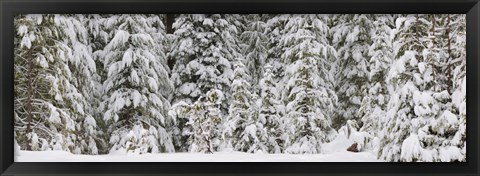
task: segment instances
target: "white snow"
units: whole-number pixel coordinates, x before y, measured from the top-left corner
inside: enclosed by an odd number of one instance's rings
[[[420,143],[417,135],[413,134],[412,134],[403,142],[401,152],[401,159],[407,161],[407,162],[411,162],[413,157],[417,159],[421,157],[423,149],[422,148],[420,145]]]
[[[442,115],[443,119],[444,117],[447,122],[447,124],[457,124],[458,120],[456,115],[455,115],[449,111],[447,110],[448,111],[444,111],[444,113]]]
[[[15,153],[15,162],[386,162],[378,159],[371,151],[354,153],[345,150],[354,142],[350,139],[347,139],[345,135],[338,135],[336,139],[329,143],[322,144],[322,154],[270,154],[262,152],[249,153],[234,151],[226,149],[221,152],[214,152],[213,154],[197,153],[157,153],[153,154],[149,153],[139,154],[131,153],[127,153],[125,149],[113,150],[108,154],[104,155],[87,155],[73,154],[63,151],[27,151],[21,150]],[[130,130],[131,136],[135,135]]]
[[[452,160],[452,159],[461,160],[462,158],[461,149],[458,148],[453,146],[449,146],[446,148],[441,148],[439,152],[440,158],[442,162],[448,162]]]
[[[426,66],[426,63],[422,62],[420,63],[418,63],[418,67],[421,74],[422,73],[423,74],[425,70]]]
[[[168,153],[152,154],[148,153],[139,155],[139,154],[128,153],[121,151],[116,151],[106,155],[77,155],[62,151],[41,151],[43,152],[25,151],[21,150],[15,158],[15,162],[382,162],[381,160],[377,160],[373,154],[367,152],[353,153],[354,152],[341,151],[328,154],[315,154],[307,155],[285,154],[264,154],[260,152],[255,154],[240,152],[228,151],[230,152],[217,152],[213,154],[195,153]]]
[[[141,94],[136,90],[134,90],[131,95],[132,100],[133,102],[133,106],[135,107],[139,106],[141,99]]]
[[[204,19],[203,24],[204,25],[209,26],[213,26],[213,20],[206,18],[208,19]]]
[[[29,49],[30,49],[32,40],[31,41],[31,37],[27,36],[24,36],[22,39],[20,46],[21,47],[25,46],[26,47]]]
[[[49,119],[49,121],[56,124],[60,124],[61,123],[60,114],[59,114],[54,106],[50,105],[51,113]]]
[[[118,30],[114,37],[106,47],[109,50],[113,50],[117,48],[118,46],[127,42],[130,36],[130,35],[127,31],[119,30]]]
[[[158,86],[157,82],[154,78],[150,77],[148,79],[148,83],[149,87],[153,90],[158,90]]]
[[[20,25],[17,30],[17,34],[21,36],[22,36],[28,33],[28,27],[25,25]]]
[[[132,48],[129,48],[124,54],[122,60],[123,63],[121,64],[124,66],[130,67],[131,64],[133,60],[133,53]]]

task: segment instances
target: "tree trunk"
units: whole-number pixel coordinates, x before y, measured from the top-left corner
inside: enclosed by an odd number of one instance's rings
[[[420,51],[421,47],[420,49],[421,40],[420,42],[419,27],[418,25],[419,21],[419,16],[417,13],[416,17],[415,30],[416,33],[415,36],[418,43],[418,45],[416,47],[417,53],[418,53],[422,52]],[[420,60],[421,62],[424,60]]]
[[[165,22],[166,30],[167,34],[173,34],[174,32],[173,28],[173,24],[175,19],[175,15],[173,14],[166,14]],[[173,70],[173,68],[175,64],[175,60],[171,58],[168,58],[167,60],[167,64],[170,70]]]
[[[450,30],[450,23],[451,21],[450,14],[448,14],[447,19],[448,20],[447,25],[447,30],[448,46],[448,53],[450,59],[451,55],[450,57],[451,52],[451,45]]]
[[[172,26],[174,21],[174,14],[166,14],[166,30],[167,34],[173,34],[174,31]]]
[[[436,42],[435,28],[436,20],[434,13],[432,16],[432,30],[431,28],[432,36],[432,47],[435,51],[437,47],[435,46]],[[434,75],[437,75],[438,71],[441,67],[444,67],[439,65],[440,63],[441,65],[440,59],[437,61],[439,62],[437,62],[432,59],[433,61],[434,62],[433,66],[434,70],[433,69]],[[439,81],[437,76],[436,78],[438,82],[442,81],[440,79]],[[435,88],[433,89],[435,89],[439,88],[437,87]],[[440,90],[436,90],[434,91],[438,91]],[[434,64],[437,63],[439,64]],[[441,43],[440,44],[441,46]]]
[[[448,55],[447,61],[448,65],[448,84],[447,90],[451,95],[453,87],[452,74],[452,66],[453,66],[451,54],[451,47],[450,26],[451,19],[449,13],[447,16],[447,31],[448,51],[447,49]]]
[[[436,22],[435,15],[432,15],[432,30],[431,28],[433,37],[432,42],[435,49],[435,41],[436,37],[435,32],[435,24]]]
[[[32,109],[32,102],[33,88],[32,81],[33,73],[32,75],[33,69],[33,57],[32,53],[33,47],[29,49],[28,54],[28,58],[27,83],[27,101],[26,106],[27,120],[27,125],[26,134],[29,135],[27,145],[27,150],[32,150],[32,138],[31,134],[33,130],[32,129],[32,122],[33,118]]]

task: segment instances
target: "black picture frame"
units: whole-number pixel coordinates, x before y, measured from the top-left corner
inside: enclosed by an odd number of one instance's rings
[[[477,105],[480,99],[478,88],[479,79],[480,33],[480,0],[242,0],[97,0],[1,0],[0,5],[1,18],[0,47],[0,77],[0,175],[172,175],[357,175],[469,175],[479,175],[480,158],[479,133],[480,124],[478,119],[479,113]],[[13,59],[13,43],[14,33],[13,22],[15,14],[29,14],[27,13],[58,14],[72,14],[149,13],[167,14],[172,13],[317,13],[375,13],[379,14],[392,13],[418,13],[422,14],[431,13],[458,13],[467,14],[467,83],[468,95],[466,99],[467,107],[467,162],[461,163],[324,163],[197,163],[52,163],[14,163],[13,134],[13,92],[14,88]]]

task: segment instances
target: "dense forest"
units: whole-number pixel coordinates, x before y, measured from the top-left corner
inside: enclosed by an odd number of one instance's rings
[[[15,18],[15,96],[14,100],[15,144],[28,151],[62,150],[77,154],[105,154],[120,150],[135,153],[196,152],[212,153],[227,150],[255,153],[260,151],[266,153],[313,154],[322,153],[322,145],[331,142],[341,132],[356,142],[357,151],[372,151],[380,159],[388,161],[466,161],[466,33],[465,14],[419,14],[399,15],[347,14],[343,15],[323,14],[272,15],[268,14],[188,14],[172,15],[159,14],[77,15],[20,15]]]

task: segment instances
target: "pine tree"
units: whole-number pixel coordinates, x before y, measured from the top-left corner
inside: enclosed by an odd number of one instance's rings
[[[285,64],[281,58],[282,48],[280,44],[281,37],[285,34],[285,26],[287,22],[291,15],[287,14],[281,15],[273,15],[268,19],[266,24],[267,28],[265,29],[265,33],[268,39],[267,50],[268,48],[267,54],[268,52],[266,63],[270,63],[272,66],[272,73],[277,76],[274,78],[275,82],[281,82],[280,86],[281,85],[285,85],[286,80],[283,80],[285,73]],[[277,87],[283,92],[284,87]]]
[[[261,15],[257,14],[251,14],[247,16],[249,20],[245,31],[241,34],[240,39],[244,45],[242,49],[242,54],[246,59],[246,66],[252,82],[253,84],[254,91],[258,90],[257,85],[260,78],[263,73],[263,65],[265,65],[267,58],[267,37],[265,33],[266,26],[265,22],[261,21]]]
[[[453,112],[458,118],[458,126],[455,133],[449,142],[451,146],[456,146],[461,149],[461,156],[457,158],[460,161],[465,161],[466,159],[466,98],[466,27],[466,19],[465,15],[448,15],[447,19],[453,21],[448,23],[448,34],[448,50],[450,62],[449,66],[451,67],[450,69],[451,81],[453,86],[452,101],[454,109]],[[450,158],[441,159],[442,161],[447,160],[455,160],[454,156]]]
[[[213,153],[218,145],[215,140],[218,139],[218,126],[221,122],[222,117],[222,113],[220,109],[220,106],[223,100],[223,93],[219,90],[213,89],[208,91],[205,97],[200,97],[198,101],[194,103],[192,107],[188,110],[190,114],[188,124],[192,126],[193,132],[190,139],[191,141],[190,152],[196,152]]]
[[[333,110],[333,100],[330,96],[328,87],[323,85],[324,78],[319,76],[324,75],[318,71],[318,64],[328,60],[327,54],[323,53],[321,48],[327,47],[318,41],[314,32],[317,29],[322,30],[326,29],[324,23],[314,15],[299,15],[290,18],[285,28],[287,31],[281,41],[281,45],[284,47],[285,51],[281,58],[288,64],[287,75],[288,80],[286,92],[286,116],[285,123],[288,124],[284,137],[287,153],[319,153],[321,148],[321,143],[329,141],[332,132],[330,116],[327,115]]]
[[[95,84],[95,88],[93,90],[90,94],[94,99],[90,101],[93,108],[91,110],[94,117],[97,123],[98,128],[97,141],[98,148],[100,154],[107,154],[109,151],[109,146],[108,142],[111,134],[105,132],[108,131],[108,125],[104,122],[103,117],[103,108],[100,107],[101,103],[105,96],[102,92],[102,83],[106,80],[106,76],[107,72],[104,70],[102,53],[104,48],[108,43],[111,37],[110,37],[109,33],[113,30],[111,25],[107,27],[106,22],[112,15],[89,14],[85,16],[84,26],[86,26],[88,35],[88,41],[87,41],[89,50],[91,50],[91,56],[95,63],[96,67],[96,74],[91,76],[91,80]]]
[[[177,39],[174,45],[176,49],[171,52],[171,56],[175,57],[176,62],[172,72],[171,79],[175,87],[174,98],[173,102],[184,101],[189,104],[195,101],[202,95],[212,89],[217,89],[223,91],[228,100],[230,79],[233,72],[231,63],[238,54],[238,46],[235,35],[236,28],[225,19],[223,15],[213,14],[215,15],[193,15],[180,15],[173,25]],[[222,111],[226,112],[228,108],[228,102],[222,103]]]
[[[251,92],[251,84],[247,81],[249,78],[246,67],[243,63],[243,59],[237,59],[234,66],[235,69],[233,75],[231,86],[232,96],[231,95],[232,101],[229,108],[229,117],[225,124],[225,127],[223,132],[225,136],[225,148],[233,147],[236,151],[251,152],[256,151],[256,145],[259,141],[257,135],[257,131],[260,132],[263,130],[261,126],[257,126],[257,120],[258,116],[254,113],[255,109],[255,103],[253,99],[253,95]]]
[[[170,131],[172,135],[173,144],[175,147],[175,151],[178,152],[187,152],[192,143],[191,139],[192,133],[193,135],[192,125],[188,124],[190,116],[191,107],[192,106],[183,101],[181,101],[172,105],[171,109],[169,111],[169,116],[173,119],[175,119],[175,124],[174,128]]]
[[[429,31],[429,38],[431,41],[431,52],[435,53],[435,57],[429,61],[434,65],[435,82],[437,83],[435,86],[434,90],[438,92],[445,90],[451,93],[452,86],[449,81],[450,77],[448,75],[450,72],[449,62],[450,62],[448,50],[448,42],[449,36],[448,38],[449,33],[448,28],[449,23],[446,15],[442,14],[433,14],[428,16],[426,20],[430,20],[431,24],[431,27]]]
[[[103,83],[104,92],[107,96],[100,106],[104,108],[105,114],[103,118],[109,126],[111,150],[125,149],[129,151],[142,153],[173,152],[174,148],[170,136],[165,129],[173,123],[172,119],[167,116],[167,112],[171,105],[164,96],[171,90],[171,84],[166,69],[161,61],[163,56],[158,54],[158,46],[160,41],[153,41],[151,28],[159,27],[163,29],[163,25],[154,27],[145,15],[121,15],[112,17],[117,28],[113,30],[114,35],[104,49],[102,55],[105,59],[103,64],[107,73],[107,78]]]
[[[95,91],[97,80],[96,65],[91,52],[88,46],[88,31],[84,26],[83,22],[85,17],[82,15],[55,15],[55,22],[57,26],[61,27],[66,35],[65,39],[65,43],[70,49],[71,54],[69,57],[69,66],[73,76],[70,79],[71,87],[67,96],[71,100],[67,102],[76,115],[75,120],[77,131],[72,138],[75,140],[76,146],[80,146],[75,153],[80,153],[97,154],[98,152],[96,141],[103,141],[98,135],[97,124],[97,119],[94,118],[95,113],[94,108],[95,104],[90,103],[98,100],[90,93]]]
[[[379,123],[379,119],[385,116],[385,113],[389,99],[388,85],[390,86],[386,81],[386,77],[392,62],[393,54],[391,31],[390,25],[393,24],[393,17],[390,15],[375,15],[373,24],[374,28],[372,35],[372,44],[369,48],[368,54],[369,58],[367,68],[369,73],[368,77],[368,81],[371,86],[368,91],[367,95],[363,98],[361,106],[358,110],[358,114],[361,118],[362,125],[360,131],[369,133],[370,138],[366,142],[373,142],[369,146],[365,146],[369,144],[362,143],[358,144],[366,147],[369,147],[374,150],[374,154],[378,152],[378,144],[377,132],[381,129],[383,125]]]
[[[187,152],[189,144],[187,144],[187,141],[190,136],[191,132],[191,126],[186,125],[188,121],[188,117],[186,112],[188,105],[185,101],[180,101],[174,103],[169,111],[170,116],[175,119],[175,123],[169,131],[171,133],[174,147],[176,152]],[[170,53],[176,49],[174,43],[178,40],[178,36],[173,34],[173,27],[171,33],[166,35],[166,40],[163,40],[167,58],[167,62],[169,69],[169,74],[172,75],[172,70],[175,63],[175,56]],[[172,93],[169,97],[169,101],[173,103],[174,97]],[[170,17],[173,18],[175,17]],[[173,24],[173,19],[172,22]]]
[[[438,52],[440,57],[436,57],[433,64],[437,64],[435,68],[437,71],[436,83],[444,83],[439,85],[435,83],[434,90],[439,93],[434,93],[434,97],[439,101],[440,111],[434,119],[428,121],[424,127],[419,132],[419,139],[422,143],[423,150],[430,151],[429,156],[424,157],[428,161],[440,161],[444,162],[459,161],[466,161],[464,149],[465,149],[465,115],[460,106],[455,107],[465,102],[464,78],[465,74],[465,29],[464,23],[461,22],[453,27],[448,24],[453,22],[449,20],[464,20],[463,15],[455,16],[454,18],[444,15],[447,22],[441,23],[435,23],[441,25],[436,29],[444,29],[445,35],[438,35],[433,38],[435,51]],[[449,30],[453,28],[455,39],[453,45]],[[449,69],[455,66],[457,66],[454,74]],[[452,94],[448,93],[453,89],[457,90]],[[433,26],[431,30],[437,32],[440,30],[433,30]],[[452,45],[455,51],[452,53]],[[432,14],[432,19],[435,20],[434,16]],[[453,80],[448,80],[454,78]]]
[[[380,153],[381,158],[390,161],[433,161],[435,157],[435,149],[423,149],[422,138],[427,123],[435,118],[440,110],[440,106],[438,98],[438,92],[434,90],[434,78],[436,77],[434,59],[438,58],[438,53],[432,51],[432,41],[429,32],[431,28],[432,24],[426,15],[408,15],[405,17],[398,18],[396,22],[397,27],[396,31],[394,47],[395,59],[394,66],[390,71],[386,81],[392,81],[395,90],[392,95],[388,104],[388,111],[384,120],[385,126],[380,135],[381,140]]]
[[[280,96],[279,92],[276,88],[274,80],[273,81],[274,76],[272,72],[272,66],[268,64],[264,66],[264,75],[260,82],[260,104],[259,120],[265,128],[266,132],[260,139],[266,139],[266,141],[261,141],[266,143],[265,145],[267,148],[268,153],[281,153],[283,150],[283,142],[281,139],[282,132],[284,125],[281,120],[281,116],[282,112],[280,112],[284,107],[280,100],[279,101]]]
[[[94,71],[91,64],[92,60],[88,57],[89,53],[85,50],[84,31],[77,18],[55,15],[27,15],[17,17],[15,23],[17,34],[15,41],[15,121],[17,141],[22,148],[28,150],[45,150],[49,149],[69,151],[73,153],[80,153],[97,154],[97,149],[93,137],[96,132],[96,122],[88,112],[88,96],[83,92],[89,89],[88,84],[79,88],[76,87],[90,74]],[[70,23],[65,24],[66,20]]]
[[[278,93],[278,98],[281,102],[281,108],[277,111],[280,117],[284,117],[286,116],[284,96],[287,88],[286,87],[288,80],[286,76],[286,70],[287,64],[283,58],[282,60],[283,46],[280,41],[287,31],[285,27],[288,21],[292,16],[291,14],[284,14],[280,15],[265,15],[270,18],[266,19],[266,27],[265,32],[267,39],[267,58],[266,62],[272,66],[271,70],[273,75],[272,81],[276,84],[276,89]],[[283,153],[286,146],[285,142],[286,142],[284,131],[285,133],[286,126],[281,126],[279,131],[280,135],[280,141],[282,141],[282,145],[279,147]],[[281,124],[285,124],[284,122],[284,118],[281,118]]]
[[[191,104],[208,91],[213,88],[218,89],[224,92],[226,97],[229,96],[229,89],[230,79],[233,72],[231,62],[238,54],[238,44],[236,40],[236,27],[229,23],[230,19],[223,19],[223,17],[230,18],[222,15],[179,15],[173,26],[175,29],[175,41],[173,44],[173,49],[169,55],[170,59],[175,60],[171,75],[171,79],[175,88],[174,96],[172,102],[176,103],[182,101],[188,104]],[[227,98],[225,98],[222,107],[223,113],[227,113],[228,105]],[[184,118],[178,120],[180,125],[178,131],[184,131],[183,126],[186,122]],[[184,141],[189,136],[184,136]],[[187,128],[185,135],[189,133]],[[187,147],[178,146],[182,149]]]
[[[171,73],[170,67],[169,69],[167,52],[170,52],[172,47],[171,43],[173,42],[172,36],[165,33],[165,27],[163,23],[165,16],[157,14],[147,14],[146,17],[146,23],[148,24],[149,28],[146,29],[146,33],[150,35],[155,42],[154,46],[153,51],[156,55],[160,56],[159,59],[160,63],[167,73]],[[171,89],[173,89],[172,85],[168,85],[170,86],[163,87],[161,91],[162,95],[168,99],[172,99]]]
[[[371,29],[373,28],[372,19],[372,15],[356,14],[351,14],[347,15],[339,15],[337,18],[338,24],[332,27],[333,35],[333,44],[336,49],[339,57],[335,63],[337,74],[335,88],[338,98],[338,111],[334,118],[334,126],[337,128],[345,123],[346,120],[351,119],[358,121],[360,120],[356,112],[359,108],[361,104],[362,98],[366,96],[369,87],[368,80],[369,72],[367,68],[368,64],[368,52],[371,45]]]

